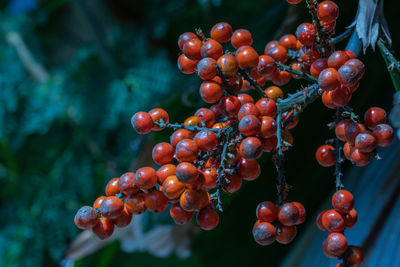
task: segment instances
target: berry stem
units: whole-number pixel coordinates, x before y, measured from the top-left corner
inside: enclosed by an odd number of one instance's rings
[[[309,104],[315,101],[319,96],[319,87],[316,83],[309,86],[304,89],[299,91],[285,99],[279,100],[278,100],[276,104],[277,104],[278,112],[282,113],[289,110],[298,105],[302,106],[303,108],[307,106]]]
[[[314,83],[314,82],[318,82],[318,80],[316,78],[311,75],[304,72],[293,69],[290,67],[279,62],[275,61],[275,65],[281,70],[286,71],[288,72],[299,76],[302,77],[302,78]]]
[[[347,38],[353,33],[354,29],[354,27],[349,27],[351,28],[346,29],[344,32],[337,36],[331,39],[330,42],[332,44],[336,44],[342,41]]]
[[[204,127],[194,126],[187,126],[183,124],[175,123],[166,123],[162,121],[158,121],[153,123],[159,127],[164,128],[164,127],[178,129],[185,129],[191,131],[196,131],[207,130],[212,131],[218,133],[222,130],[221,129],[217,129]]]
[[[277,147],[277,151],[275,154],[274,161],[278,175],[277,179],[277,183],[276,188],[277,186],[278,196],[277,205],[280,206],[283,204],[286,197],[286,190],[287,186],[285,177],[283,163],[284,165],[284,154],[282,148],[282,142],[283,144],[281,130],[282,124],[281,120],[282,114],[278,111],[277,118],[277,131],[276,133],[278,141]]]
[[[262,97],[266,98],[268,97],[264,91],[249,75],[246,71],[240,68],[239,67],[239,72],[245,80],[247,80],[256,90]]]

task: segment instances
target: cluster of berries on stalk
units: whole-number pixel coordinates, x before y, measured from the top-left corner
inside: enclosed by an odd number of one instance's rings
[[[364,255],[362,249],[357,246],[349,246],[347,240],[344,234],[344,230],[351,228],[356,224],[358,217],[356,210],[354,208],[354,197],[348,190],[337,190],[332,197],[332,205],[333,209],[322,211],[318,216],[316,222],[319,230],[331,232],[322,244],[323,250],[327,257],[342,259],[346,266],[359,266],[363,263]],[[338,263],[335,267],[345,266],[342,263]]]

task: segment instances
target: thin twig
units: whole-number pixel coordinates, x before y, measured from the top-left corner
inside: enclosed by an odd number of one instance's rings
[[[346,29],[343,33],[331,39],[330,42],[332,44],[336,44],[340,42],[349,37],[353,33],[354,27],[349,27],[351,28]]]
[[[170,123],[168,122],[166,123],[162,121],[158,121],[153,123],[159,127],[164,128],[164,127],[178,129],[185,129],[191,131],[198,131],[207,130],[212,131],[218,133],[224,130],[222,129],[217,129],[204,127],[196,126],[187,126],[183,124],[175,123]]]
[[[243,78],[249,82],[262,97],[266,98],[267,96],[263,89],[258,85],[256,81],[253,80],[245,70],[239,68],[239,72],[243,77]]]
[[[394,69],[395,69],[400,72],[400,63],[391,52],[387,46],[386,46],[384,41],[380,38],[377,43],[379,48],[383,54],[387,57],[391,64],[390,64],[389,68],[392,68],[388,70],[390,71]]]
[[[275,154],[275,158],[274,158],[276,169],[278,174],[277,181],[277,185],[276,185],[278,193],[278,197],[277,202],[278,206],[280,206],[284,203],[286,196],[286,190],[287,188],[283,165],[284,163],[284,156],[282,148],[282,142],[283,144],[282,135],[282,127],[281,116],[282,114],[278,112],[277,117],[277,131],[276,133],[278,141],[277,147],[277,151]]]
[[[279,62],[275,61],[275,65],[281,70],[286,71],[290,73],[294,74],[302,78],[311,82],[317,82],[318,80],[316,78],[309,74],[298,70],[293,69],[290,67]]]
[[[278,112],[282,113],[291,109],[296,106],[302,106],[302,110],[303,109],[309,104],[315,101],[319,96],[319,88],[318,84],[314,84],[310,86],[300,91],[299,91],[285,99],[280,100],[279,99],[277,103]]]

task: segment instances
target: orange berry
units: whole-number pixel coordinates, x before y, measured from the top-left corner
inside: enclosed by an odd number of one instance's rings
[[[208,57],[207,57],[200,60],[197,66],[197,73],[200,78],[204,80],[210,80],[216,76],[217,72],[217,63],[215,59]]]
[[[247,46],[242,46],[236,51],[235,56],[240,67],[244,69],[257,67],[258,63],[258,53],[251,46],[245,45]]]
[[[113,196],[109,196],[104,199],[100,207],[100,211],[103,216],[108,218],[111,219],[116,219],[122,212],[124,208],[124,204],[122,200],[120,198]]]
[[[197,157],[198,155],[199,149],[197,145],[193,140],[189,139],[183,139],[177,144],[176,149],[176,155],[177,159],[183,162],[190,162],[194,161]]]
[[[169,200],[178,199],[185,189],[185,184],[184,184],[179,181],[178,180],[176,176],[170,176],[163,182],[162,186],[162,190],[164,194]]]
[[[150,191],[146,194],[145,200],[145,204],[148,209],[154,213],[158,214],[163,212],[166,208],[168,204],[168,200],[167,197],[160,191],[155,189]]]
[[[234,32],[231,39],[231,43],[233,47],[237,49],[243,46],[248,46],[252,44],[253,42],[252,36],[250,32],[247,30],[243,29],[239,29]]]
[[[135,173],[131,172],[127,172],[120,177],[118,181],[118,185],[120,192],[126,195],[130,195],[135,193],[139,190],[137,186],[135,184]]]
[[[377,145],[383,147],[389,146],[393,140],[394,136],[394,132],[392,127],[390,125],[386,124],[378,124],[373,130],[373,134],[376,138],[377,142]]]
[[[263,246],[269,245],[273,243],[276,240],[277,232],[274,226],[270,223],[266,222],[262,222],[256,221],[255,225],[254,225],[252,233],[254,238],[257,243]]]
[[[270,86],[264,91],[267,96],[275,101],[279,98],[282,99],[283,99],[283,92],[279,87],[275,86]]]
[[[153,127],[153,121],[151,117],[148,113],[144,112],[136,112],[138,113],[134,114],[131,120],[131,123],[133,127],[139,134],[143,135],[149,133]]]
[[[276,241],[281,244],[288,244],[292,242],[296,236],[297,234],[297,227],[295,226],[285,226],[281,225],[280,227],[279,225],[279,229],[277,232]]]
[[[186,184],[191,184],[195,182],[199,175],[199,171],[197,169],[193,164],[187,162],[183,162],[179,164],[178,164],[175,171],[175,174],[179,181]]]
[[[333,146],[329,145],[321,145],[317,150],[315,155],[318,162],[321,166],[325,167],[329,167],[334,165],[336,160],[335,149]]]
[[[192,74],[196,72],[197,68],[198,60],[193,60],[188,58],[185,54],[181,54],[178,58],[177,63],[178,68],[182,73],[187,74]]]
[[[198,191],[190,189],[186,189],[181,195],[179,201],[180,206],[186,211],[190,212],[194,211],[198,209],[200,205],[200,195]]]
[[[149,189],[155,186],[157,182],[157,179],[156,172],[153,168],[149,167],[143,167],[139,169],[138,169],[135,174],[135,185],[141,189]]]
[[[111,219],[105,217],[101,217],[100,219],[99,217],[99,221],[92,229],[93,233],[95,233],[99,238],[103,240],[111,236],[114,230],[114,225]]]
[[[120,193],[118,182],[119,182],[119,178],[112,178],[107,184],[105,190],[106,196],[112,196],[116,195]]]
[[[213,229],[218,225],[219,221],[219,216],[217,212],[211,207],[207,207],[199,211],[196,217],[196,220],[201,229],[206,230],[208,231]]]
[[[170,215],[174,220],[175,223],[179,225],[181,225],[185,224],[189,222],[193,216],[193,214],[195,213],[186,211],[177,203],[170,207]]]
[[[275,221],[277,217],[277,209],[274,203],[273,203],[269,201],[266,201],[259,203],[256,209],[256,213],[257,219],[261,222],[267,222],[271,223]]]
[[[138,191],[136,194],[130,195],[125,199],[125,206],[128,211],[133,214],[137,214],[135,215],[141,214],[147,210],[147,208],[145,204],[146,193],[145,193],[142,191]]]
[[[212,28],[210,34],[211,38],[215,40],[220,43],[225,43],[230,41],[232,34],[232,28],[230,24],[223,22],[222,22],[215,24]]]
[[[88,229],[94,227],[98,222],[98,218],[97,213],[95,209],[89,206],[82,206],[77,212],[74,218],[75,225],[79,228],[82,229]]]
[[[153,161],[157,164],[161,165],[169,163],[171,163],[173,159],[174,155],[174,150],[173,146],[168,143],[164,142],[163,143],[159,143],[155,145],[152,151],[152,155]]]
[[[201,54],[203,58],[209,57],[215,59],[213,60],[218,60],[219,57],[223,55],[223,48],[221,44],[217,41],[212,39],[209,39],[203,44],[201,50]]]
[[[233,76],[237,73],[239,65],[237,60],[236,57],[230,54],[225,54],[218,58],[217,63],[219,68],[223,75],[227,76],[228,77]]]

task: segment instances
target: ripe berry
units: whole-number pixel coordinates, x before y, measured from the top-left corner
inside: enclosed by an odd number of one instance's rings
[[[277,217],[277,209],[274,203],[273,203],[269,201],[266,201],[259,203],[256,209],[256,213],[257,219],[261,222],[267,222],[271,223],[275,221]]]
[[[327,59],[325,58],[320,58],[316,60],[311,64],[310,71],[310,73],[313,77],[318,78],[321,72],[322,71],[327,68],[328,68]]]
[[[362,152],[370,152],[374,151],[377,143],[375,136],[370,132],[366,131],[357,135],[356,139],[355,140],[355,147],[361,151]]]
[[[240,147],[240,154],[243,158],[248,159],[255,159],[259,158],[262,154],[263,151],[261,142],[258,138],[254,137],[247,137],[241,142]]]
[[[171,163],[173,159],[174,154],[174,150],[173,146],[168,143],[164,142],[163,143],[159,143],[155,145],[152,151],[152,157],[154,162],[160,165]]]
[[[150,115],[148,113],[144,112],[136,112],[138,113],[134,114],[131,120],[131,123],[133,127],[138,133],[142,135],[146,134],[150,132],[153,126],[153,122]]]
[[[162,186],[162,190],[164,194],[167,198],[171,200],[178,199],[185,189],[185,184],[179,181],[178,180],[176,176],[170,176],[163,182]]]
[[[335,29],[336,23],[336,21],[330,22],[332,23],[327,23],[323,21],[320,21],[321,27],[323,32],[331,32]]]
[[[268,54],[268,53],[272,48],[277,46],[281,44],[278,41],[274,40],[269,42],[268,41],[267,45],[266,45],[264,50],[264,54]]]
[[[135,215],[141,214],[147,210],[147,208],[145,204],[146,193],[145,193],[142,191],[138,191],[136,194],[130,195],[126,197],[125,202],[125,206],[128,211],[133,214],[137,214]]]
[[[132,213],[129,212],[125,206],[122,212],[118,218],[112,220],[112,221],[116,226],[121,228],[126,226],[129,225],[132,219]]]
[[[203,152],[208,152],[214,149],[216,146],[218,142],[218,139],[216,133],[208,130],[203,130],[199,132],[198,132],[195,137],[194,140],[198,146],[200,150],[205,151]]]
[[[178,58],[177,63],[178,68],[182,73],[187,74],[192,74],[196,72],[197,68],[198,60],[193,60],[188,58],[185,54],[181,54]]]
[[[189,139],[183,139],[177,144],[176,149],[176,155],[177,159],[183,162],[190,162],[194,161],[197,157],[198,155],[199,149],[197,145],[193,140]]]
[[[231,39],[231,43],[233,47],[237,49],[243,46],[250,46],[253,42],[252,36],[250,32],[247,30],[243,29],[239,29],[234,32]]]
[[[242,46],[236,51],[235,56],[240,67],[244,69],[257,67],[258,61],[258,53],[251,46],[245,45],[246,46]]]
[[[112,196],[116,195],[120,193],[118,182],[119,182],[119,178],[112,178],[107,184],[105,190],[106,196]]]
[[[344,220],[346,229],[347,228],[352,228],[356,223],[358,219],[358,215],[355,209],[351,209],[348,213],[344,215]]]
[[[218,104],[215,104],[213,105],[209,108],[214,114],[215,119],[217,119],[221,116],[221,112],[220,108]]]
[[[327,231],[334,232],[341,232],[343,231],[345,226],[343,217],[340,213],[333,209],[323,212],[325,213],[322,216],[322,224]]]
[[[286,124],[285,128],[289,130],[292,129],[297,126],[299,120],[298,116],[294,116],[293,113],[295,112],[291,111],[287,111],[283,113],[282,112],[281,118],[282,116],[282,122],[283,122],[285,126]]]
[[[155,186],[157,182],[157,179],[156,172],[153,168],[149,167],[143,167],[139,169],[138,169],[135,174],[135,185],[141,189],[149,189]]]
[[[269,98],[274,100],[275,101],[279,98],[283,99],[284,95],[283,96],[283,92],[279,87],[275,86],[269,86],[264,92]]]
[[[214,25],[211,30],[210,33],[211,38],[215,40],[220,43],[224,43],[229,42],[230,38],[231,40],[232,32],[232,28],[230,24],[223,22],[221,22]]]
[[[215,59],[213,60],[218,60],[219,57],[223,55],[223,49],[222,45],[218,42],[212,39],[208,39],[203,45],[201,49],[201,54],[203,58],[209,57]]]
[[[303,63],[293,61],[293,62],[290,63],[290,68],[293,68],[291,69],[296,70],[302,72],[304,68],[305,71],[305,66],[307,65],[301,64]],[[302,79],[302,77],[298,75],[294,74],[291,73],[291,76],[296,79]]]
[[[281,63],[285,63],[287,59],[287,50],[284,46],[280,45],[278,45],[274,47],[270,49],[269,48],[268,55],[270,56],[276,61],[280,62]]]
[[[325,240],[323,243],[323,250],[327,257],[334,258],[341,256],[346,250],[348,246],[347,244],[347,240],[343,234],[339,233],[331,233]]]
[[[240,109],[241,105],[241,104],[238,98],[234,96],[225,96],[223,97],[222,97],[219,103],[220,108],[223,115],[229,118],[231,118],[235,117]]]
[[[345,254],[345,261],[346,265],[351,267],[354,266],[360,266],[363,262],[364,258],[364,254],[361,248],[356,246],[349,246]]]
[[[386,113],[384,109],[377,107],[371,107],[365,112],[364,116],[364,120],[365,124],[368,128],[373,129],[379,124],[385,123],[386,121]]]
[[[335,134],[338,139],[345,142],[346,141],[345,136],[345,131],[347,126],[352,123],[350,120],[344,119],[337,123],[335,127]]]
[[[280,86],[282,86],[286,84],[290,81],[291,77],[291,74],[289,72],[285,71],[281,70],[283,71],[276,71],[273,75],[271,79],[274,84]]]
[[[394,136],[394,132],[392,127],[390,125],[386,124],[380,124],[376,126],[373,131],[373,135],[376,137],[377,143],[378,146],[385,147],[389,145],[390,145],[393,140]]]
[[[198,39],[197,35],[193,34],[195,33],[190,32],[186,32],[182,34],[181,34],[178,39],[178,45],[181,50],[182,50],[185,43],[189,40],[194,39]]]
[[[126,195],[130,195],[135,193],[139,190],[137,186],[135,184],[135,173],[131,172],[127,172],[120,177],[118,181],[118,185],[120,192]]]
[[[225,193],[231,194],[239,190],[242,184],[242,179],[239,175],[235,174],[226,174],[226,178],[223,182],[224,184],[223,189]]]
[[[195,39],[191,39],[186,41],[183,46],[182,50],[185,55],[190,59],[195,60],[199,60],[202,58],[201,53],[202,42],[197,38]]]
[[[371,155],[372,154],[363,152],[358,149],[354,147],[351,151],[350,154],[350,159],[352,162],[354,164],[359,167],[361,167],[365,166],[370,162],[371,158]]]
[[[339,87],[340,85],[339,81],[338,80],[338,72],[333,68],[329,68],[322,70],[318,78],[318,82],[321,89],[325,91],[328,91],[333,90]]]
[[[271,75],[276,71],[276,67],[274,61],[274,60],[271,56],[267,55],[262,55],[258,57],[257,73],[259,73],[261,75],[266,75],[270,76]]]
[[[167,197],[160,191],[155,189],[148,192],[145,198],[145,204],[148,209],[153,212],[157,214],[162,213],[166,208],[168,204],[168,200]]]
[[[104,199],[100,207],[100,211],[103,216],[108,218],[111,219],[116,219],[122,212],[124,208],[124,204],[122,200],[120,198],[113,196],[109,196]]]
[[[178,164],[176,168],[175,174],[179,181],[186,184],[192,184],[198,178],[199,174],[198,170],[197,169],[193,164],[187,162],[183,162],[179,164]]]
[[[260,130],[261,126],[259,119],[256,116],[252,115],[247,115],[241,119],[239,123],[238,128],[241,134],[242,134],[245,136],[254,136],[258,134]]]
[[[162,121],[165,123],[168,123],[169,121],[169,116],[167,112],[163,109],[159,108],[154,108],[148,112],[151,117],[153,122],[157,122]],[[155,125],[154,124],[152,130],[159,131],[163,129],[165,129]]]
[[[327,210],[322,210],[324,211],[321,211],[318,215],[316,219],[316,223],[318,227],[321,231],[327,231],[327,230],[323,224],[322,223],[322,217]]]
[[[195,116],[198,116],[204,124],[206,127],[210,127],[214,124],[215,120],[215,117],[214,112],[207,108],[200,108],[195,112]]]
[[[191,116],[187,118],[184,122],[184,126],[203,126],[201,120],[198,116]]]
[[[301,2],[303,0],[285,0],[290,4],[297,4]]]
[[[285,226],[281,225],[277,233],[276,240],[278,242],[281,244],[288,244],[292,242],[296,236],[297,234],[297,230],[296,226]]]
[[[315,42],[316,31],[313,24],[309,23],[303,23],[299,25],[296,31],[296,36],[299,41],[305,46],[312,46]]]
[[[297,42],[297,37],[292,34],[286,34],[281,37],[279,41],[280,45],[288,49],[296,50]]]
[[[184,129],[178,129],[172,134],[170,138],[170,142],[173,147],[177,147],[176,146],[181,140],[186,139],[190,139],[193,137],[193,133],[191,131]]]
[[[285,203],[279,208],[278,213],[278,219],[280,223],[286,226],[292,226],[296,224],[299,218],[299,216],[300,214],[298,209],[295,204],[291,203]]]
[[[195,213],[186,211],[177,203],[170,207],[170,215],[174,220],[175,223],[179,225],[181,225],[185,224],[189,222],[193,216],[193,214]]]
[[[344,50],[344,52],[349,56],[349,60],[350,59],[358,57],[354,54],[355,53],[349,50]]]
[[[326,23],[330,23],[335,22],[338,16],[339,10],[338,6],[333,2],[328,0],[322,2],[318,5],[317,12],[318,18],[322,21]]]
[[[243,83],[243,79],[240,75],[236,74],[236,75],[228,77],[225,79],[226,85],[225,90],[231,94],[236,94],[241,90]]]
[[[261,126],[259,135],[263,138],[268,138],[274,136],[276,133],[277,128],[277,124],[275,120],[271,117],[267,116],[262,116],[261,119]]]
[[[218,102],[219,100],[222,96],[222,89],[221,85],[213,81],[205,81],[201,84],[200,89],[200,94],[202,98],[206,103],[210,103],[210,104]]]
[[[97,224],[98,220],[97,213],[95,209],[89,206],[82,206],[77,212],[74,218],[75,225],[79,228],[82,229],[87,229],[91,228]]]
[[[208,57],[207,57],[200,60],[197,66],[197,73],[200,78],[204,80],[210,80],[216,76],[217,72],[217,62],[215,59]]]
[[[217,184],[218,174],[215,168],[207,168],[207,169],[203,171],[204,179],[205,180],[204,183],[203,188],[208,191],[217,187]]]
[[[363,63],[359,60],[355,58],[349,60],[343,65],[339,68],[338,73],[338,78],[339,82],[345,86],[350,87],[351,87],[355,86],[362,77],[363,76],[365,71],[365,67]]]
[[[238,161],[237,167],[238,173],[242,179],[249,181],[251,181],[257,179],[261,173],[261,169],[259,164],[258,164],[257,160],[253,160],[242,158]]]
[[[301,203],[297,202],[292,202],[297,208],[299,211],[299,216],[297,222],[296,220],[296,225],[300,224],[305,222],[306,218],[306,211],[304,207]]]
[[[246,103],[242,105],[238,113],[238,119],[239,121],[243,119],[246,116],[250,115],[254,115],[254,116],[258,117],[260,113],[258,109],[255,104],[251,103]]]
[[[299,56],[301,59],[301,60],[305,66],[309,66],[321,57],[321,56],[318,50],[314,47],[313,47],[304,46],[299,49]]]
[[[342,86],[339,86],[339,87],[333,90],[329,91],[326,91],[322,94],[328,94],[329,101],[330,104],[335,106],[336,108],[338,107],[342,107],[346,105],[347,105],[350,100],[352,95],[350,89],[346,87]]]
[[[100,220],[99,221],[92,229],[93,233],[95,233],[99,238],[103,240],[111,236],[114,230],[114,225],[110,218],[102,217],[98,219]]]
[[[349,191],[345,190],[338,190],[340,191],[336,191],[332,197],[332,205],[335,210],[341,213],[347,213],[353,208],[354,204],[354,198],[352,194]]]
[[[223,75],[228,76],[228,77],[233,76],[237,73],[238,69],[238,63],[236,57],[230,54],[225,54],[221,56],[217,61],[218,66]]]
[[[186,211],[190,212],[198,209],[198,208],[200,204],[200,195],[198,191],[190,189],[186,189],[181,195],[179,201],[180,206]]]
[[[217,212],[211,207],[207,207],[199,211],[196,217],[196,220],[201,229],[206,230],[211,230],[215,228],[218,225],[219,221],[219,216]]]
[[[256,221],[252,231],[253,235],[254,238],[257,243],[263,246],[269,245],[273,243],[276,240],[277,232],[274,226],[270,223],[266,222],[262,222]]]
[[[358,134],[365,131],[366,130],[364,125],[360,123],[351,123],[346,127],[345,134],[346,141],[353,145]]]
[[[342,51],[338,50],[340,51],[335,51],[335,52],[331,54],[327,60],[327,63],[330,68],[334,68],[338,70],[338,69],[343,65],[350,59],[346,52]]]
[[[321,145],[317,150],[315,155],[318,162],[321,166],[328,167],[333,166],[335,163],[336,157],[335,153],[335,149],[333,146],[329,145]]]
[[[260,113],[260,116],[264,116],[275,117],[277,113],[277,107],[274,100],[267,98],[261,98],[256,102],[256,106],[258,109]]]
[[[278,142],[277,136],[275,134],[274,136],[267,138],[261,138],[262,145],[263,151],[264,152],[270,152],[275,150]]]
[[[95,211],[97,212],[99,210],[102,203],[106,197],[107,196],[101,196],[97,198],[93,204],[93,209],[97,210]]]

